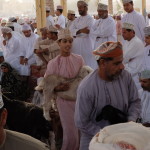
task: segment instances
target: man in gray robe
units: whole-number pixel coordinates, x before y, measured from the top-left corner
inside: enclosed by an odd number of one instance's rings
[[[78,88],[77,94],[77,98],[75,110],[75,122],[76,126],[80,129],[81,133],[80,146],[80,150],[88,150],[89,143],[93,136],[101,129],[106,126],[110,125],[109,121],[102,119],[96,122],[96,118],[100,115],[102,110],[106,105],[110,105],[118,109],[123,112],[126,116],[128,121],[136,121],[140,114],[141,107],[137,89],[133,80],[131,76],[128,72],[124,70],[124,65],[122,64],[123,58],[123,54],[122,45],[118,42],[105,42],[93,52],[98,63],[99,68],[85,78],[81,83]]]

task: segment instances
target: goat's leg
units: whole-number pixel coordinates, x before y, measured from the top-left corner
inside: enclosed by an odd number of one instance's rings
[[[44,96],[44,100],[43,109],[44,114],[43,114],[45,118],[45,119],[50,121],[51,119],[49,112],[50,108],[51,110],[52,105],[51,101],[52,97],[52,92],[48,90],[44,90],[43,92]]]

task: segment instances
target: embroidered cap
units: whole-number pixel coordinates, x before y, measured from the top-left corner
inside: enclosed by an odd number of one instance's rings
[[[75,14],[75,11],[71,10],[68,10],[68,14]]]
[[[56,28],[54,26],[50,25],[48,28],[48,31],[53,32],[58,32]]]
[[[4,23],[8,22],[4,19],[2,19],[1,22],[1,24]]]
[[[58,4],[57,9],[59,9],[63,10],[63,8],[60,4],[59,6]]]
[[[72,38],[72,37],[71,33],[69,29],[61,29],[58,33],[58,40],[66,38]]]
[[[17,19],[14,17],[10,17],[8,20],[8,22],[12,22],[13,21]]]
[[[140,75],[140,79],[150,79],[150,70],[145,70],[141,72]]]
[[[122,28],[127,29],[134,30],[134,25],[126,22],[124,23],[123,24]]]
[[[50,11],[50,7],[46,6],[45,10],[46,8],[46,11]]]
[[[150,26],[148,26],[144,28],[144,32],[145,36],[150,36]]]
[[[93,52],[94,55],[96,60],[98,60],[102,57],[106,58],[111,57],[117,57],[123,55],[122,44],[119,42],[107,42],[103,43],[95,50]]]
[[[97,10],[108,10],[108,5],[101,3],[99,3],[98,6]]]
[[[24,24],[23,26],[22,24],[22,31],[32,30],[31,29],[31,28],[28,24]]]
[[[130,2],[134,0],[122,0],[122,3],[125,4]]]
[[[87,2],[83,0],[79,0],[77,3],[77,6],[88,6],[88,3]]]
[[[2,33],[11,33],[12,31],[12,29],[8,27],[2,27],[1,29]]]

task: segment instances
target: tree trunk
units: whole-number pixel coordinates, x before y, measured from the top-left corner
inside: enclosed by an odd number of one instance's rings
[[[108,9],[109,14],[113,14],[113,0],[108,0],[108,5],[109,11]]]
[[[50,11],[51,9],[50,13],[53,17],[54,15],[54,0],[46,0],[46,6],[50,7]]]
[[[61,4],[63,8],[63,15],[66,16],[67,16],[67,0],[61,0]]]

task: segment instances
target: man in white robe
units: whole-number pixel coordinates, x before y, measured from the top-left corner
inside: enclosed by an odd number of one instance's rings
[[[3,43],[4,48],[3,51],[5,61],[7,62],[14,68],[18,71],[20,70],[20,65],[19,58],[21,51],[21,44],[19,40],[14,36],[13,37],[12,30],[12,29],[8,27],[2,27],[1,32],[2,30],[3,38],[4,38]]]
[[[141,99],[142,109],[141,116],[141,120],[142,124],[144,124],[146,126],[150,127],[150,70],[145,70],[141,72],[140,77],[140,82],[142,87],[143,88],[139,90],[139,94]]]
[[[146,18],[146,26],[149,26],[150,24],[150,12],[148,12]]]
[[[35,44],[36,54],[39,54],[37,55],[41,57],[39,58],[43,58],[42,60],[47,66],[47,64],[50,60],[54,58],[60,53],[60,49],[58,43],[58,35],[57,37],[58,32],[57,29],[52,26],[50,26],[47,30],[47,39],[39,41],[38,46],[37,48],[37,44],[36,46]]]
[[[10,17],[8,20],[8,22],[12,22],[14,27],[14,31],[21,33],[22,26],[21,28],[21,26],[18,22],[17,24],[17,19],[14,17]]]
[[[93,25],[90,33],[94,36],[93,43],[94,41],[94,49],[95,49],[100,45],[105,42],[110,41],[117,41],[116,26],[115,20],[110,16],[108,16],[108,6],[104,4],[100,3],[99,2],[97,10],[99,18],[100,19],[96,20],[95,24]]]
[[[150,71],[150,26],[148,26],[144,28],[145,38],[145,45],[144,52],[143,65],[144,69],[149,69]]]
[[[77,2],[77,5],[79,13],[81,16],[75,19],[75,20],[71,26],[70,29],[71,32],[74,37],[74,39],[72,48],[72,52],[76,54],[78,54],[82,56],[84,60],[86,65],[90,66],[91,68],[95,69],[97,68],[97,64],[92,54],[93,47],[92,46],[92,40],[89,34],[92,26],[94,22],[94,20],[91,16],[87,14],[88,8],[88,4],[85,2],[81,0]]]
[[[57,29],[65,28],[66,26],[66,20],[65,16],[63,16],[62,12],[63,14],[63,10],[62,6],[58,5],[55,13],[58,17],[56,22],[55,27],[57,27]]]
[[[20,55],[20,63],[22,64],[21,68],[22,67],[24,66],[22,65],[28,65],[30,71],[30,65],[35,64],[36,62],[34,51],[34,47],[36,40],[38,37],[39,36],[35,34],[31,31],[31,27],[29,25],[25,24],[22,27],[22,31],[24,35],[24,37],[22,39],[23,47],[22,51]]]
[[[48,7],[46,7],[46,26],[47,28],[52,25],[54,25],[54,19],[52,15],[50,15],[50,8]]]
[[[68,10],[67,16],[68,20],[67,25],[66,23],[66,28],[70,29],[70,27],[75,19],[75,11],[71,10]]]
[[[0,23],[2,24],[0,26],[3,27],[6,25],[7,21],[8,20],[2,19]]]
[[[97,61],[99,65],[99,68],[82,80],[78,88],[77,93],[77,98],[75,110],[75,122],[76,126],[80,129],[81,133],[80,144],[80,150],[88,150],[89,144],[93,136],[100,130],[104,127],[109,125],[112,123],[107,119],[102,117],[102,118],[97,120],[97,117],[101,116],[102,109],[106,106],[110,105],[116,108],[125,113],[127,121],[136,121],[140,114],[140,108],[141,110],[140,101],[137,89],[133,80],[130,74],[124,69],[124,65],[122,64],[123,58],[123,51],[122,46],[120,42],[105,42],[93,52]],[[117,119],[116,113],[111,113],[113,118]]]
[[[135,29],[135,35],[140,39],[143,41],[144,41],[144,34],[143,29],[145,28],[146,24],[146,22],[143,16],[134,10],[133,3],[133,1],[131,0],[121,0],[123,1],[123,5],[124,9],[127,13],[128,14],[123,15],[122,19],[122,23],[127,22],[134,25]]]
[[[134,25],[132,24],[127,23],[123,23],[122,30],[122,35],[125,41],[124,40],[123,47],[124,58],[123,62],[125,66],[125,69],[130,73],[133,78],[138,89],[142,88],[141,87],[139,82],[139,78],[138,73],[140,73],[142,71],[143,67],[143,63],[144,49],[144,45],[142,41],[135,35],[134,29]]]

